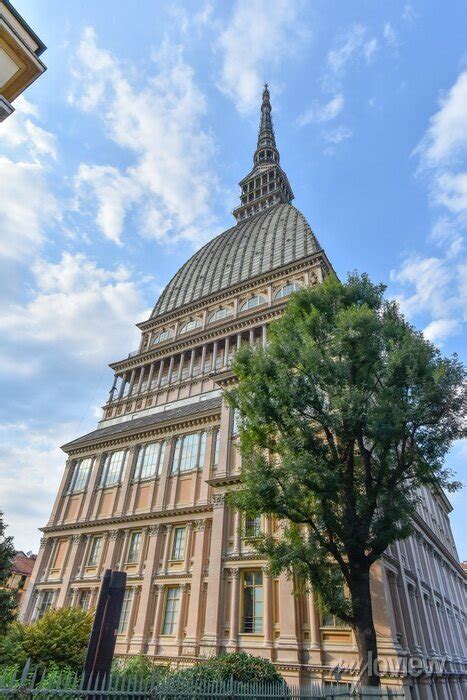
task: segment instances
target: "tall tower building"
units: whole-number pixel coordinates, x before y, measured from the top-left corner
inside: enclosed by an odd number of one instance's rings
[[[242,650],[273,660],[287,680],[333,679],[332,669],[339,663],[345,680],[356,661],[356,646],[352,631],[333,616],[322,616],[313,595],[292,596],[292,583],[285,576],[271,577],[249,542],[259,531],[274,532],[274,523],[266,517],[246,521],[226,504],[225,494],[241,480],[235,416],[222,399],[223,389],[234,381],[230,363],[240,344],[264,345],[270,323],[282,314],[290,293],[302,287],[319,284],[332,267],[304,216],[291,204],[293,192],[281,164],[273,128],[269,90],[264,87],[259,135],[251,172],[241,181],[240,205],[233,211],[237,224],[207,243],[180,268],[162,293],[148,321],[138,324],[141,334],[139,350],[112,364],[114,380],[97,429],[62,446],[68,457],[59,490],[46,527],[23,609],[26,620],[34,620],[50,606],[94,607],[103,571],[108,567],[126,571],[128,580],[116,647],[117,655],[145,654],[162,661],[190,663],[217,652]],[[414,535],[390,548],[373,570],[372,588],[380,657],[395,673],[384,681],[404,683],[408,697],[461,700],[466,666],[464,638],[466,576],[459,563],[449,523],[450,504],[442,493],[422,492]],[[409,655],[447,659],[440,676],[403,677],[403,661]]]

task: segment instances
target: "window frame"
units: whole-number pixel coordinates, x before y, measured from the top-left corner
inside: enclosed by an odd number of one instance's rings
[[[185,557],[186,544],[187,538],[186,539],[187,530],[186,526],[178,526],[174,528],[171,551],[171,561],[183,561]],[[179,542],[178,540],[178,534],[182,535]]]
[[[99,483],[99,488],[105,488],[121,484],[123,472],[125,468],[128,456],[128,449],[124,449],[122,450],[116,450],[104,453],[102,457],[100,470]],[[110,467],[113,467],[112,460],[114,456],[122,453],[121,463],[120,461],[118,476],[115,480],[109,482],[108,479],[110,472],[111,474]]]
[[[161,474],[166,453],[167,445],[167,440],[161,440],[142,444],[138,446],[132,481],[143,481],[158,478]],[[158,446],[156,459],[152,464],[153,467],[155,465],[154,471],[143,475],[143,470],[147,468],[147,463],[145,463],[148,449],[154,446]]]
[[[204,462],[206,446],[206,431],[198,431],[176,436],[172,452],[169,471],[170,475],[181,474],[185,474],[193,471],[198,470],[204,466]],[[192,438],[196,440],[195,444],[190,449],[191,455],[183,452],[186,448],[187,440]]]
[[[262,569],[247,569],[242,572],[242,579],[241,624],[241,633],[251,635],[264,635],[264,577]],[[252,592],[251,608],[253,613],[251,625],[252,629],[247,629],[246,618],[245,614],[246,610],[246,593],[251,590]],[[257,603],[261,603],[261,617],[254,614]],[[253,585],[246,585],[246,576],[253,575]],[[256,591],[261,590],[260,600],[256,600]],[[256,576],[261,576],[261,584],[256,583]],[[256,628],[256,620],[260,620],[260,626]]]
[[[73,464],[72,472],[68,487],[67,492],[71,494],[86,490],[88,485],[94,462],[94,457],[85,457],[78,460],[75,460]],[[84,481],[80,484],[78,488],[76,486],[80,473],[81,466],[88,461],[89,463]]]
[[[233,307],[224,306],[226,307],[221,307],[214,311],[209,315],[207,323],[210,324],[224,319],[228,317],[233,315]],[[223,311],[227,312],[220,316],[217,315]]]
[[[117,634],[123,634],[127,632],[131,616],[133,601],[133,588],[126,588],[125,591],[122,606],[119,622],[117,630]]]
[[[274,294],[274,300],[282,299],[290,295],[303,289],[303,287],[296,280],[287,282],[278,289],[276,291]],[[292,287],[291,291],[286,292],[282,291],[290,287]]]
[[[202,320],[197,317],[191,318],[184,323],[179,329],[178,334],[183,334],[188,333],[197,329],[198,328],[202,327]],[[195,325],[189,325],[193,323]]]
[[[242,312],[250,310],[266,304],[266,298],[262,293],[258,293],[244,300],[240,305],[239,312]],[[252,300],[262,300],[257,303],[251,304]]]
[[[140,551],[142,540],[142,532],[138,530],[131,533],[129,538],[128,551],[126,559],[126,564],[133,564],[137,563],[139,559]],[[134,544],[136,540],[136,549]]]
[[[52,607],[54,600],[54,589],[47,589],[40,592],[40,596],[37,602],[36,610],[36,614],[34,616],[34,620],[38,620],[42,618],[48,610]],[[51,598],[44,602],[46,596]]]
[[[165,592],[164,611],[161,636],[175,636],[180,614],[181,586],[168,586]],[[169,603],[171,603],[171,608],[169,611]],[[173,594],[173,597],[169,597]]]
[[[151,345],[154,345],[158,343],[164,342],[173,338],[174,338],[175,333],[174,328],[168,328],[161,330],[157,336],[152,340]]]
[[[86,561],[86,567],[98,567],[102,550],[103,536],[101,535],[93,535]]]

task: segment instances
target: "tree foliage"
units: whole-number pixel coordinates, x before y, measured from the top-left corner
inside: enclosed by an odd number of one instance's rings
[[[261,681],[268,682],[281,681],[282,678],[272,663],[266,659],[258,657],[242,652],[224,653],[219,656],[211,658],[183,671],[178,671],[175,675],[179,677],[195,678],[201,680],[209,680],[226,681],[230,680],[247,682],[250,681]]]
[[[17,595],[15,590],[6,587],[7,582],[11,574],[12,564],[12,560],[15,554],[15,549],[13,545],[13,537],[5,535],[6,527],[3,518],[3,513],[0,511],[0,634],[4,634],[11,622],[15,619],[17,604]]]
[[[47,610],[43,617],[29,625],[25,626],[23,645],[24,650],[33,663],[42,664],[46,667],[69,667],[77,671],[82,668],[93,622],[93,614],[78,608],[60,608]]]
[[[264,536],[255,546],[268,557],[273,573],[285,570],[314,585],[327,609],[367,636],[372,651],[376,644],[369,597],[369,569],[390,544],[409,535],[421,488],[454,490],[458,486],[443,461],[453,441],[463,434],[462,418],[465,409],[464,370],[457,357],[446,358],[404,319],[395,303],[383,300],[384,285],[374,285],[367,276],[352,274],[345,285],[332,276],[316,287],[293,294],[282,317],[271,326],[267,349],[241,348],[233,365],[239,384],[227,394],[227,399],[239,412],[242,461],[242,488],[232,498],[234,504],[252,515],[272,514],[283,522],[283,537]]]

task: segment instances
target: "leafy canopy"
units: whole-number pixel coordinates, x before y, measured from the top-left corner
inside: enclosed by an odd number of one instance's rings
[[[280,539],[264,536],[256,547],[269,558],[271,571],[293,570],[316,588],[327,609],[354,624],[356,609],[343,595],[343,582],[350,588],[357,575],[369,569],[390,544],[409,535],[421,487],[453,489],[459,487],[443,464],[451,443],[463,434],[462,419],[465,410],[464,371],[456,356],[447,359],[404,319],[395,303],[383,300],[384,286],[373,284],[366,275],[352,274],[344,285],[331,275],[319,286],[293,294],[282,317],[271,326],[267,349],[241,348],[233,365],[239,385],[227,394],[227,400],[239,411],[242,460],[242,487],[232,498],[233,503],[253,516],[262,513],[274,515],[283,523],[284,533]]]
[[[0,634],[4,634],[11,622],[15,619],[17,604],[17,594],[15,590],[6,587],[7,582],[11,574],[12,565],[12,561],[15,554],[15,549],[13,545],[13,537],[5,535],[6,527],[3,518],[3,514],[0,510]]]
[[[66,608],[50,609],[40,619],[25,627],[22,645],[25,652],[34,664],[42,664],[46,667],[70,668],[74,670],[81,670],[83,665],[93,621],[93,614],[78,608]]]

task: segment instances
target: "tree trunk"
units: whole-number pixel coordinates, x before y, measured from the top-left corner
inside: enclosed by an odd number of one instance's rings
[[[378,672],[376,632],[374,626],[370,586],[370,572],[359,568],[353,577],[353,581],[350,592],[351,596],[353,613],[355,622],[353,626],[358,648],[360,671],[360,681],[363,686],[380,686],[380,680]]]

